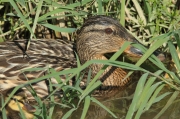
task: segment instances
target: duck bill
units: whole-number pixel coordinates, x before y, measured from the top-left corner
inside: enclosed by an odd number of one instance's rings
[[[143,53],[141,50],[133,46],[131,46],[125,50],[123,54],[124,57],[129,60],[133,62],[136,62],[142,57]],[[154,53],[153,53],[160,61],[164,61],[165,59],[165,55],[162,53],[158,51],[154,51]]]
[[[121,61],[125,61],[130,62],[128,61],[132,62],[136,62],[143,56],[143,52],[139,49],[133,46],[128,47],[125,51],[124,51],[122,55],[119,56],[117,60]],[[159,60],[163,62],[164,60],[165,62],[165,55],[162,53],[158,51],[154,51],[154,53],[153,53]],[[118,51],[114,51],[114,52],[106,53],[103,55],[108,59],[110,59],[114,53]]]

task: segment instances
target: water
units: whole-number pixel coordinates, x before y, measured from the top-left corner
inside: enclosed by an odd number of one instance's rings
[[[94,97],[97,99],[104,105],[114,113],[118,118],[119,119],[125,119],[127,112],[132,100],[133,96],[137,83],[136,81],[135,83],[133,83],[124,89],[118,89],[113,92],[110,93],[103,96],[97,97],[99,96]],[[87,114],[86,119],[114,119],[114,117],[102,108],[97,105],[97,104],[92,102]],[[157,115],[167,102],[171,95],[169,95],[159,102],[152,105],[152,106],[149,110],[142,114],[140,119],[152,119]],[[159,119],[179,119],[180,117],[180,99],[177,98],[174,102],[166,111]],[[61,106],[56,106],[54,112],[52,119],[62,119],[63,115],[70,109],[67,108],[63,109],[59,107]],[[84,104],[81,104],[79,108],[74,112],[73,113],[68,119],[80,119],[83,109]],[[165,87],[161,93],[163,93],[169,91],[170,91],[170,89],[166,87]],[[22,119],[20,118],[15,118],[18,119]]]
[[[112,94],[112,93],[103,97],[96,97],[96,98],[115,114],[118,118],[119,119],[125,119],[127,112],[132,100],[134,91],[136,86],[136,83],[134,83],[126,88],[126,89],[121,90],[120,89],[118,93]],[[102,108],[97,105],[98,104],[92,103],[88,111],[88,113],[86,117],[86,119],[114,119],[114,117]],[[171,95],[167,96],[159,102],[152,105],[152,106],[149,110],[142,114],[140,119],[153,119],[161,110],[167,102]],[[180,99],[176,98],[178,99],[163,113],[164,114],[157,119],[179,119],[180,117]],[[68,119],[80,119],[83,109],[83,105],[79,107]],[[61,119],[63,115],[64,114],[65,114],[67,110],[63,110],[56,107],[56,111],[55,115],[57,114],[58,116],[54,116],[54,118],[52,119]],[[169,91],[169,89],[168,88],[164,88],[164,89],[161,93]]]

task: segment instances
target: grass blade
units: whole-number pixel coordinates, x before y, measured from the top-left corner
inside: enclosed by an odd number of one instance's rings
[[[75,31],[77,29],[73,28],[61,28],[57,26],[46,23],[42,23],[41,25],[42,25],[53,30],[60,32],[64,32],[71,33]]]
[[[115,118],[117,118],[117,116],[106,107],[96,99],[92,97],[91,96],[91,100],[97,104],[109,113]]]
[[[179,72],[180,70],[180,61],[177,53],[175,47],[171,41],[168,41],[168,44],[172,58],[175,64],[178,69]]]
[[[72,115],[72,114],[76,109],[77,108],[73,108],[67,112],[62,118],[63,119],[67,119],[68,117]]]
[[[139,107],[144,100],[144,99],[147,95],[148,91],[156,79],[156,77],[150,77],[147,81],[143,89],[143,91],[139,100],[137,103],[137,107]],[[158,71],[154,74],[159,75],[163,72],[160,70]]]
[[[4,107],[2,110],[2,117],[3,119],[7,119],[6,110]],[[1,95],[1,105],[4,105],[4,98],[2,94]]]
[[[120,18],[120,22],[122,26],[125,26],[125,0],[121,0],[121,9]]]
[[[21,19],[27,28],[34,37],[35,39],[36,37],[33,32],[28,23],[26,19],[19,9],[14,0],[9,0],[9,1],[18,14]]]
[[[163,108],[153,119],[158,119],[167,109],[173,102],[177,97],[179,95],[179,91],[175,91],[170,98],[166,104]]]
[[[149,99],[152,95],[154,91],[154,89],[155,91],[157,87],[161,84],[163,83],[161,82],[159,82],[155,84],[151,86],[151,87],[148,91],[146,97],[144,97],[144,99],[140,106],[141,107],[137,107],[138,109],[138,110],[135,116],[135,119],[139,119],[141,115],[142,114],[145,107],[146,106]]]
[[[85,99],[84,107],[82,112],[81,119],[85,119],[85,117],[89,108],[90,104],[90,100],[91,102],[90,98],[91,100],[90,96],[86,96]]]
[[[145,85],[145,81],[147,80],[148,74],[149,73],[146,73],[142,75],[136,87],[135,93],[131,104],[128,111],[126,115],[126,119],[132,119],[132,115],[133,117],[135,110],[136,112],[137,106],[137,102],[139,101],[141,93],[142,93],[144,85]]]

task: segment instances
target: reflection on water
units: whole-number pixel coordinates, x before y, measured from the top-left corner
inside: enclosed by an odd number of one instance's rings
[[[119,119],[125,119],[127,112],[132,100],[134,91],[136,87],[136,83],[134,83],[123,89],[118,89],[118,88],[112,92],[109,93],[103,96],[96,96],[95,98],[97,99],[115,114],[118,118]],[[87,114],[86,119],[115,119],[109,113],[95,103],[91,103],[91,105],[89,109]],[[140,119],[152,119],[157,115],[167,102],[167,101],[171,95],[169,95],[159,102],[152,105],[152,107],[146,112],[142,115]],[[180,99],[177,98],[177,99],[166,111],[159,119],[179,119],[180,117]],[[54,111],[53,118],[51,119],[62,119],[63,115],[69,110],[69,108],[65,109],[60,108],[59,104],[58,106],[56,106]],[[73,113],[69,119],[80,119],[83,109],[84,104],[81,104],[79,108]],[[163,92],[165,92],[169,91],[168,89],[164,89]],[[11,115],[11,119],[22,119],[20,118],[13,118]],[[16,113],[18,116],[17,112]]]
[[[120,88],[122,89],[117,88],[111,92],[103,96],[96,96],[94,97],[98,100],[109,109],[118,117],[121,118],[121,117],[125,117],[129,106],[133,97],[133,95],[135,88],[136,84],[135,83],[127,87],[124,89]],[[102,108],[98,106],[98,104],[92,102],[87,114],[86,119],[114,119],[107,111]],[[63,110],[58,107],[60,106],[58,106],[54,109],[56,110],[53,116],[54,116],[53,119],[61,119],[63,115],[64,114],[69,110]],[[84,105],[82,104],[71,116],[69,119],[80,119],[81,115],[82,115],[83,107]]]
[[[96,99],[97,99],[113,112],[119,119],[125,119],[126,114],[131,103],[133,96],[134,91],[136,86],[136,84],[134,83],[127,88],[122,90],[122,89],[116,90],[118,90],[118,94],[115,90],[116,93],[112,94],[114,93],[107,94],[106,96],[100,97],[96,97]],[[109,113],[102,108],[97,105],[98,104],[92,103],[88,111],[88,113],[86,117],[86,119],[115,119]],[[168,96],[156,104],[155,104],[146,112],[142,115],[140,119],[153,119],[160,111],[164,106],[169,98],[169,96]],[[171,105],[163,115],[159,118],[157,119],[179,119],[180,117],[180,100],[178,100]],[[81,115],[82,115],[83,107],[85,105],[81,105],[81,107],[76,110],[71,116],[69,119],[80,119]],[[63,115],[64,114],[68,111],[67,110],[63,110],[58,107],[56,107],[56,111],[54,114],[54,118],[52,119],[61,119]],[[164,93],[165,92],[168,90],[164,89]]]

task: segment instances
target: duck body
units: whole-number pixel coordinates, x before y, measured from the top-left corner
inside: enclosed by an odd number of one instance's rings
[[[57,71],[61,71],[62,70],[71,68],[76,67],[76,60],[74,54],[73,48],[73,44],[67,41],[61,40],[52,40],[46,39],[32,40],[29,48],[26,52],[25,48],[26,49],[27,40],[23,39],[21,40],[4,42],[0,44],[0,51],[1,49],[0,58],[0,68],[1,66],[0,75],[0,88],[2,92],[6,92],[12,88],[25,83],[29,80],[32,80],[46,74],[48,68],[53,68]],[[35,84],[33,84],[33,88],[37,91],[38,96],[42,98],[43,97],[47,95],[48,95],[48,87],[45,81],[42,81]],[[28,71],[23,71],[31,68],[44,68],[44,70]],[[32,99],[30,92],[26,91],[27,97],[29,94],[29,98]],[[52,83],[57,83],[56,80],[52,80]],[[61,78],[64,79],[64,77]],[[24,90],[26,90],[25,87]]]
[[[0,46],[1,53],[0,54],[0,68],[1,66],[0,75],[0,86],[1,92],[5,92],[21,84],[23,84],[29,80],[32,80],[41,76],[47,72],[45,71],[40,71],[26,72],[22,73],[23,69],[36,68],[41,68],[46,67],[53,68],[57,71],[76,67],[76,59],[74,53],[73,44],[67,41],[59,40],[51,40],[46,39],[42,40],[31,40],[30,48],[26,51],[27,41],[25,40],[20,40],[8,42],[1,43]],[[81,28],[77,31],[76,46],[76,51],[80,60],[81,64],[93,59],[106,60],[108,59],[104,56],[106,53],[110,53],[117,52],[121,48],[125,41],[129,41],[135,43],[139,43],[132,35],[127,32],[125,28],[120,25],[118,21],[106,16],[95,16],[88,19]],[[124,79],[128,72],[128,71],[120,68],[109,66],[99,78],[103,82],[102,86],[122,86],[126,85],[131,78]],[[34,89],[37,93],[39,97],[43,97],[48,95],[48,87],[46,81],[42,81],[37,83],[32,84]],[[123,52],[126,54],[131,55],[134,57],[142,57],[142,52],[136,48],[130,46]],[[92,74],[92,78],[96,75],[99,70],[103,67],[103,64],[92,64],[85,70],[86,74],[91,68]],[[62,75],[61,80],[66,79]],[[57,83],[54,79],[51,83]]]
[[[129,41],[135,43],[139,43],[132,35],[127,32],[125,28],[120,25],[118,21],[106,16],[95,16],[86,20],[84,24],[77,32],[77,36],[75,45],[69,41],[59,40],[43,39],[35,40],[31,40],[30,46],[27,51],[27,40],[22,39],[22,40],[9,41],[0,43],[0,92],[6,95],[12,91],[16,86],[26,83],[30,80],[35,79],[44,75],[48,72],[48,68],[53,68],[57,71],[67,70],[68,69],[77,67],[76,58],[74,54],[74,50],[78,54],[81,64],[83,64],[90,60],[96,59],[101,60],[107,60],[105,54],[117,52],[123,45],[125,41]],[[127,70],[118,67],[108,66],[99,78],[102,82],[102,86],[109,87],[123,87],[128,83],[130,79],[134,79],[136,77],[133,75],[125,79],[128,72]],[[48,96],[49,87],[46,79],[39,82],[31,84],[37,95],[41,98]],[[142,56],[142,52],[133,46],[129,46],[124,52],[125,55],[132,57],[139,58]],[[102,64],[95,64],[95,63],[87,67],[84,71],[86,76],[91,68],[92,78],[99,72],[104,65]],[[24,87],[25,88],[20,89],[20,98],[15,98],[18,100],[24,100],[23,96],[28,100],[34,100],[34,98],[28,90]],[[21,101],[21,107],[27,109],[23,111],[25,111],[27,119],[31,119],[34,115],[26,110],[30,110],[28,105],[27,107],[24,102]],[[10,110],[9,112],[15,111],[16,113],[17,106],[12,99],[7,106]],[[31,68],[45,68],[42,70],[35,70],[23,71]],[[60,76],[63,83],[66,78],[66,76]],[[52,84],[56,84],[57,82],[55,79],[51,79]],[[86,85],[86,79],[84,78],[82,84]],[[74,83],[70,80],[69,84],[71,85]],[[105,94],[104,92],[100,94]]]

